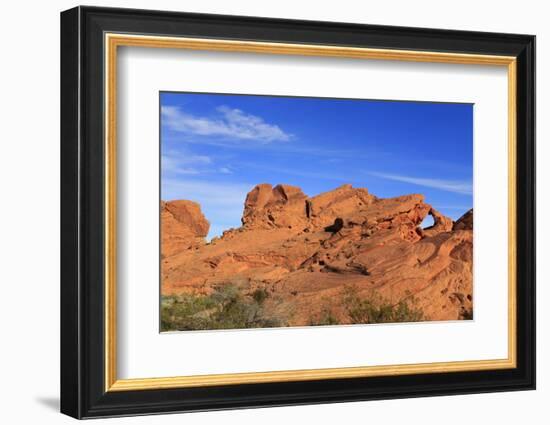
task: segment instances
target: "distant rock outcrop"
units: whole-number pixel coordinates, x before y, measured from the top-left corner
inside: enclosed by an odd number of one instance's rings
[[[259,184],[253,190],[249,192],[245,200],[243,216],[241,221],[244,227],[249,229],[256,228],[291,227],[293,226],[298,227],[304,223],[307,218],[306,214],[305,201],[307,197],[300,188],[288,185],[278,185],[273,187],[269,184]]]
[[[209,230],[210,224],[203,215],[199,204],[195,202],[186,200],[167,201],[161,201],[161,217],[162,253],[163,257],[170,256],[190,248],[204,244],[204,239],[207,235]]]
[[[216,285],[232,283],[250,292],[260,288],[270,294],[264,307],[277,315],[286,317],[291,325],[308,325],[311,315],[322,311],[326,301],[339,296],[344,288],[351,285],[363,294],[376,293],[396,304],[403,300],[414,298],[429,320],[456,320],[472,312],[472,265],[473,211],[468,212],[456,222],[438,212],[418,194],[382,199],[370,194],[367,189],[345,185],[310,198],[296,186],[261,184],[253,188],[246,197],[241,228],[229,231],[209,244],[203,244],[201,240],[208,231],[208,223],[201,213],[198,205],[189,201],[178,201],[162,204],[163,241],[162,294],[173,294],[187,292],[209,294]],[[434,225],[423,230],[420,225],[428,214],[434,218]],[[342,324],[346,321],[344,312],[337,309],[332,312]]]
[[[453,226],[453,230],[473,230],[473,209],[471,209],[468,211],[455,222]]]

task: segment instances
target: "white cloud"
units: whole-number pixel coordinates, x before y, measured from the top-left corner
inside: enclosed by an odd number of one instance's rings
[[[375,172],[371,172],[368,174],[378,177],[386,179],[408,183],[420,186],[428,187],[450,192],[468,195],[472,195],[472,183],[468,181],[457,181],[437,179],[423,178],[402,175],[382,173]]]
[[[248,114],[238,109],[230,108],[226,106],[221,106],[216,109],[218,116],[213,118],[197,116],[183,111],[181,108],[173,106],[162,106],[161,111],[162,119],[162,123],[172,130],[178,132],[190,135],[209,136],[215,136],[233,140],[252,140],[263,143],[269,143],[275,141],[281,141],[285,142],[291,140],[292,135],[282,130],[279,126],[265,122],[263,118],[254,115]]]

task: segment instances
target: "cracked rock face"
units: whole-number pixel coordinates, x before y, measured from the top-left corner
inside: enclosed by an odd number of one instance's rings
[[[203,242],[209,227],[197,204],[189,201],[174,201],[161,204],[162,236],[162,294],[194,293],[209,294],[217,284],[233,283],[249,292],[259,288],[269,292],[265,307],[274,314],[287,318],[290,325],[308,325],[311,317],[320,312],[329,300],[339,297],[345,287],[352,285],[362,294],[376,293],[395,304],[413,297],[428,320],[457,320],[472,310],[472,270],[473,210],[468,212],[456,222],[438,212],[418,194],[382,199],[370,194],[366,189],[345,185],[310,198],[296,186],[259,184],[250,191],[245,199],[241,228],[227,231],[210,243]],[[428,214],[434,218],[434,225],[425,229],[419,227]],[[333,312],[340,323],[346,323],[346,313],[335,308]]]

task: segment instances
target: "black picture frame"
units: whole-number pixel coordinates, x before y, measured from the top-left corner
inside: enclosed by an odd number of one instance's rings
[[[83,418],[305,404],[535,389],[535,37],[531,35],[504,34],[321,22],[91,7],[77,7],[61,13],[61,412],[76,418]],[[517,367],[512,369],[357,378],[112,392],[105,392],[104,291],[104,179],[105,173],[103,137],[104,133],[104,32],[130,33],[305,44],[513,56],[517,59]]]

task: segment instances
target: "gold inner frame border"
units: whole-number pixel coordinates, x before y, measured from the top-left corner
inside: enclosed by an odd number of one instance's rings
[[[441,373],[506,369],[515,368],[517,364],[516,351],[516,260],[517,256],[516,211],[516,155],[517,151],[516,102],[517,72],[516,74],[516,57],[489,55],[350,47],[209,39],[106,33],[104,37],[105,56],[104,71],[105,124],[104,135],[105,159],[105,185],[104,189],[105,211],[105,272],[104,276],[105,302],[105,366],[104,373],[105,391],[127,391],[279,382],[404,375],[427,373]],[[116,193],[117,79],[117,51],[119,46],[238,52],[289,55],[316,56],[399,61],[502,66],[507,67],[508,77],[508,307],[508,357],[503,359],[350,367],[222,374],[122,379],[117,379],[116,268],[117,262],[116,247]]]

